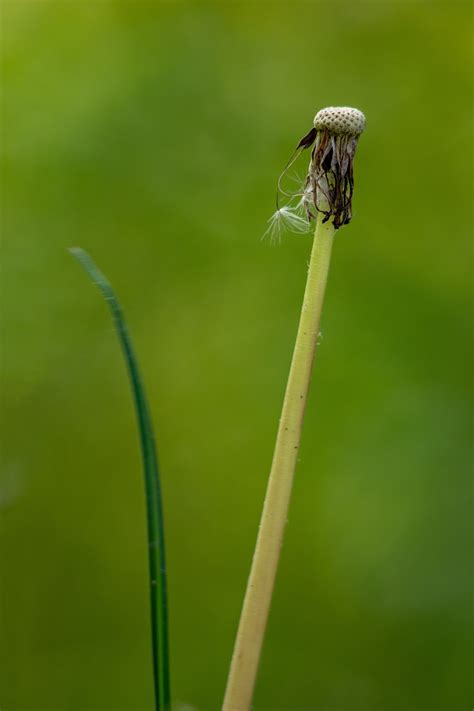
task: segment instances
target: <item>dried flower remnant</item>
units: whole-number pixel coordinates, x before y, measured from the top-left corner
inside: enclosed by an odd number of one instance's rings
[[[277,201],[277,211],[269,222],[278,222],[279,213],[286,209],[295,213],[299,210],[303,210],[303,219],[309,224],[316,216],[317,212],[323,213],[323,223],[332,218],[335,229],[350,222],[352,214],[352,199],[354,187],[353,170],[353,161],[359,137],[365,127],[365,115],[357,109],[348,107],[329,107],[319,111],[315,116],[313,128],[300,140],[293,155],[278,180]],[[302,188],[297,192],[288,193],[282,186],[282,179],[303,150],[313,146],[308,172]],[[294,207],[289,205],[284,208],[279,208],[279,195],[283,195],[291,199],[298,198],[300,202]],[[303,232],[302,225],[298,222],[298,229],[294,230],[292,224],[287,222],[287,227],[293,231]]]
[[[325,215],[323,221],[327,221],[333,216],[334,226],[337,230],[341,225],[349,223],[352,215],[352,198],[354,186],[353,173],[353,161],[359,137],[365,127],[365,115],[357,109],[345,107],[336,108],[330,107],[318,112],[314,120],[314,127],[316,131],[315,143],[312,152],[309,170],[304,189],[303,202],[309,221],[315,216],[312,211],[313,206]]]

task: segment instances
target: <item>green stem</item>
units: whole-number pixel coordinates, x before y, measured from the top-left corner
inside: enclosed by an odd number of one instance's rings
[[[170,711],[170,699],[167,602],[163,514],[158,465],[151,418],[136,358],[120,304],[109,282],[87,253],[78,247],[69,250],[100,290],[110,309],[124,357],[130,380],[138,422],[143,463],[146,501],[151,621],[153,673],[156,711]]]
[[[320,319],[330,262],[334,231],[332,222],[323,223],[318,214],[301,315],[287,385],[263,510],[253,559],[234,649],[223,707],[223,711],[248,711],[251,705],[283,537],[300,443],[303,420],[315,351],[319,332]]]

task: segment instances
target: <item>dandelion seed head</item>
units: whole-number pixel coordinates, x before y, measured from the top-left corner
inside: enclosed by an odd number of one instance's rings
[[[349,107],[328,107],[319,111],[314,118],[314,125],[300,140],[277,181],[276,211],[268,221],[268,227],[263,237],[269,236],[272,242],[279,242],[284,231],[306,233],[312,220],[320,213],[324,222],[331,220],[336,230],[350,222],[352,215],[352,199],[354,187],[353,162],[360,134],[364,131],[366,122],[364,114],[360,110]],[[303,151],[311,147],[311,157],[306,177],[303,181],[290,170]],[[285,198],[288,204],[280,208],[280,198]]]
[[[364,131],[366,123],[365,115],[360,110],[349,107],[328,107],[319,111],[314,118],[314,126],[318,131],[326,129],[329,132],[336,135],[347,134],[358,136]]]

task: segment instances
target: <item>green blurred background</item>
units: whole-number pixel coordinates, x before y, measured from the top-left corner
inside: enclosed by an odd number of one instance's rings
[[[122,301],[139,356],[155,420],[164,488],[169,580],[173,699],[200,711],[219,710],[257,529],[304,286],[310,237],[289,234],[276,249],[260,239],[273,208],[276,177],[319,107],[352,104],[367,113],[367,129],[357,149],[353,223],[338,233],[290,515],[255,700],[255,711],[464,711],[471,708],[472,630],[470,623],[472,567],[470,409],[470,317],[471,5],[463,2],[262,2],[242,3],[58,2],[18,0],[2,4],[3,103],[2,386],[0,705],[3,711],[152,711],[144,502],[137,434],[125,370],[106,306],[65,248],[78,244],[89,251],[112,281]]]

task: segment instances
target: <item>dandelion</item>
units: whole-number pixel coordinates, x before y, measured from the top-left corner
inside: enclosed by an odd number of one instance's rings
[[[273,590],[300,444],[303,420],[315,351],[321,338],[320,319],[330,262],[333,240],[336,230],[350,221],[352,213],[353,179],[353,161],[358,139],[365,126],[365,117],[359,110],[345,107],[339,108],[329,107],[318,112],[314,120],[314,126],[300,141],[278,181],[276,213],[270,218],[267,233],[279,238],[284,227],[299,232],[306,232],[311,221],[316,220],[315,232],[300,320],[283,405],[260,525],[231,664],[222,711],[248,711],[251,707],[253,693]],[[287,172],[302,152],[312,146],[311,158],[306,179],[296,194],[282,188],[282,182]],[[299,201],[295,207],[278,205],[280,196]]]
[[[313,127],[299,142],[293,154],[278,179],[276,200],[277,210],[270,219],[270,227],[265,234],[276,232],[280,239],[282,231],[304,232],[308,231],[309,223],[316,218],[318,212],[322,213],[324,223],[333,217],[334,230],[350,222],[352,215],[352,200],[354,187],[353,170],[353,161],[359,137],[365,127],[365,116],[360,110],[347,107],[328,107],[318,112],[315,117]],[[291,191],[283,187],[283,180],[301,153],[312,146],[311,158],[306,178],[297,190]],[[291,199],[300,197],[296,207],[279,207],[281,195]],[[297,215],[299,219],[296,225],[290,220],[283,219],[279,213],[286,209],[290,210],[292,215]],[[306,223],[305,229],[300,219]]]
[[[311,156],[309,169],[305,184],[304,206],[309,220],[314,218],[313,207],[324,215],[323,223],[332,217],[335,229],[350,222],[352,215],[352,199],[354,186],[353,171],[353,161],[359,137],[365,127],[365,115],[357,109],[345,107],[330,107],[317,112],[314,121],[315,141]]]

